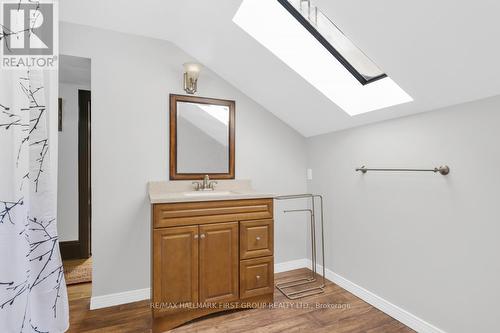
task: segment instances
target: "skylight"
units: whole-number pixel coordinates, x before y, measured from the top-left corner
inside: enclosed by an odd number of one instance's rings
[[[413,99],[390,78],[345,36],[327,17],[314,7],[310,6],[308,1],[300,0],[244,0],[233,18],[234,22],[322,93],[350,115],[355,115],[387,107],[412,101]]]

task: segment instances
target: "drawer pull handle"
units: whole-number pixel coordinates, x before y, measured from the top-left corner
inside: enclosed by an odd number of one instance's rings
[[[258,235],[256,238],[256,241],[260,241],[261,239],[260,235],[259,237]]]
[[[205,237],[205,234],[201,234],[200,237],[202,239],[206,238]]]
[[[256,278],[258,281],[260,279],[260,275],[257,275]]]

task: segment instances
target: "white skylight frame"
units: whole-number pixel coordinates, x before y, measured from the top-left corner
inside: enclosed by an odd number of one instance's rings
[[[347,113],[352,116],[412,101],[414,100],[390,78],[385,77],[371,83],[363,85],[307,30],[276,0],[244,0],[232,20],[235,23],[327,97]]]
[[[310,0],[276,0],[293,16],[348,70],[361,84],[365,85],[387,76],[364,52],[360,49]]]

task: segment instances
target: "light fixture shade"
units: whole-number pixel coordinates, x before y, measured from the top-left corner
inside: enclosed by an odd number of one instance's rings
[[[200,73],[203,66],[197,63],[189,62],[183,64],[184,70],[188,75],[188,78],[193,79],[198,79]]]
[[[183,64],[184,70],[184,90],[189,94],[195,94],[197,91],[197,83],[202,66],[197,63],[189,62]]]

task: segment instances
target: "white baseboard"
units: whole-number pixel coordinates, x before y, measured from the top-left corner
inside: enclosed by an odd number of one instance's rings
[[[362,287],[356,284],[336,273],[328,269],[325,269],[325,274],[327,279],[353,294],[378,309],[416,331],[422,333],[444,333],[446,332],[438,328],[418,317],[390,302]],[[304,258],[305,264],[303,267],[311,267],[311,260]],[[323,269],[321,265],[317,265],[317,271],[321,273]]]
[[[328,270],[326,270],[326,275],[328,279],[368,303],[392,317],[416,331],[422,333],[445,333],[444,331],[438,328],[418,317],[390,302],[339,275]]]
[[[311,264],[310,260],[306,259],[296,259],[298,260],[286,261],[288,262],[278,263],[274,264],[274,273],[279,273],[287,271],[301,268],[309,266],[309,268]]]
[[[114,306],[128,303],[150,299],[150,288],[143,288],[145,289],[140,289],[123,292],[117,293],[91,297],[90,306],[90,310],[92,310]]]
[[[354,283],[326,268],[326,277],[329,280],[397,320],[416,331],[422,333],[445,333],[444,331],[436,327],[392,303]],[[129,303],[149,299],[150,297],[150,288],[135,290],[112,294],[97,296],[91,298],[90,307],[91,310]],[[311,261],[308,259],[298,259],[294,260],[275,264],[274,269],[275,273],[278,273],[300,268],[311,267]],[[322,271],[322,266],[318,265],[317,268],[318,273]]]

